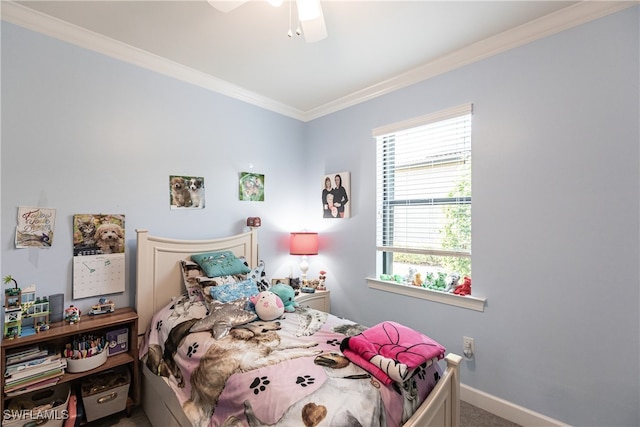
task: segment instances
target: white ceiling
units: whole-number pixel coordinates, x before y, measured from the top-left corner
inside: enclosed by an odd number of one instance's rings
[[[46,1],[1,2],[3,19],[191,82],[301,120],[309,120],[454,68],[621,9],[635,2],[515,1],[406,1],[322,0],[322,6],[329,38],[315,43],[306,43],[303,37],[289,37],[289,1],[277,8],[261,0],[250,1],[228,13],[219,12],[204,0],[162,1]],[[292,5],[293,31],[297,26],[295,1]]]

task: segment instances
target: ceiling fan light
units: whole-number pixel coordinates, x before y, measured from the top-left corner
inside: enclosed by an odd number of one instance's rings
[[[322,17],[322,9],[320,4],[320,0],[296,0],[297,7],[298,11],[299,20],[303,22],[313,20]]]
[[[246,2],[246,0],[208,0],[209,4],[216,9],[224,13],[227,13],[231,11],[240,6]]]
[[[321,16],[313,20],[301,21],[301,24],[306,42],[311,43],[319,41],[327,38],[327,31],[323,16]]]

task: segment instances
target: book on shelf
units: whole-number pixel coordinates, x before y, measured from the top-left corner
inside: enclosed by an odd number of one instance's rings
[[[54,352],[53,354],[49,354],[43,357],[22,362],[18,362],[13,364],[7,364],[5,371],[5,378],[12,376],[17,373],[23,373],[44,367],[45,366],[50,366],[60,361],[62,355],[58,352]]]
[[[42,389],[50,387],[56,385],[59,381],[60,377],[53,377],[55,378],[48,379],[20,388],[4,393],[6,397],[12,397],[20,395],[25,393]]]
[[[8,365],[10,365],[22,362],[26,362],[35,359],[41,358],[46,356],[49,354],[49,350],[37,344],[26,349],[23,349],[15,352],[7,353],[5,363]]]
[[[4,392],[7,394],[14,391],[18,390],[22,390],[29,387],[46,380],[49,380],[54,378],[57,379],[63,375],[64,375],[65,369],[58,369],[49,371],[39,374],[35,376],[26,378],[13,382],[9,384],[5,382],[5,387]]]
[[[67,359],[59,357],[56,358],[32,367],[15,371],[9,374],[5,373],[5,384],[8,385],[16,382],[22,379],[31,378],[47,372],[67,368]]]

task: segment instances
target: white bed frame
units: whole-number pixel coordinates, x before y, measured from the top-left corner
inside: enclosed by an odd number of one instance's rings
[[[181,272],[177,261],[189,259],[191,254],[213,251],[230,250],[237,256],[244,256],[252,267],[258,264],[257,228],[248,232],[229,237],[204,240],[182,240],[150,236],[147,230],[137,229],[137,260],[136,307],[139,317],[138,323],[139,327],[138,336],[142,338],[155,312],[168,304],[172,298],[184,292]],[[425,401],[416,412],[403,426],[410,427],[423,427],[427,426],[448,427],[459,427],[460,393],[459,366],[462,358],[454,354],[448,354],[445,358],[447,365],[440,380]],[[142,387],[141,393],[143,409],[153,426],[162,427],[187,427],[191,425],[175,395],[162,378],[154,374],[141,361]]]

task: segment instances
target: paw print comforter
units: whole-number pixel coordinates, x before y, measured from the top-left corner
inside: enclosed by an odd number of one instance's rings
[[[192,326],[209,315],[208,308],[203,302],[192,302],[184,294],[155,315],[140,351],[141,357],[152,372],[163,377],[168,386],[172,388],[193,426],[328,426],[333,425],[400,426],[423,401],[439,379],[441,371],[437,363],[418,365],[404,381],[383,381],[345,357],[340,347],[344,340],[364,329],[353,322],[311,309],[301,307],[272,322],[256,320],[230,327],[227,334],[215,340],[212,330],[191,332]]]

